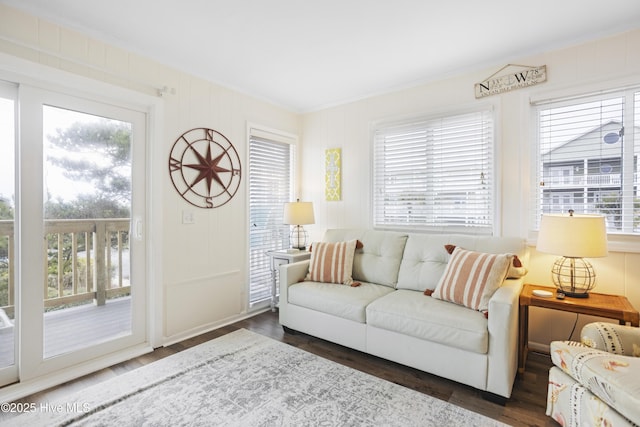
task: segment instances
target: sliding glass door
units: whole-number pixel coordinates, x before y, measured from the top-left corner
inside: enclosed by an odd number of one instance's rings
[[[132,182],[132,150],[133,126],[131,122],[49,105],[43,105],[44,222],[47,269],[44,288],[44,357],[49,358],[132,333],[132,311],[130,261],[130,237]]]
[[[17,242],[13,257],[8,257],[11,266],[7,271],[15,271],[14,292],[8,295],[17,295],[14,312],[9,297],[2,297],[3,282],[2,257],[3,237],[0,233],[0,307],[8,307],[10,315],[17,313],[19,328],[14,330],[20,337],[19,351],[13,351],[13,361],[0,350],[0,364],[19,366],[20,381],[31,379],[142,343],[146,340],[146,250],[142,233],[145,210],[145,161],[146,117],[144,113],[110,104],[27,86],[20,86],[17,180],[19,190],[14,193],[16,218],[11,237],[3,240]],[[0,215],[2,210],[2,192],[7,191],[0,187]]]
[[[15,166],[17,86],[9,83],[0,81],[0,386],[16,381],[18,377],[16,358],[17,340],[15,314],[15,254],[14,239],[15,187]]]

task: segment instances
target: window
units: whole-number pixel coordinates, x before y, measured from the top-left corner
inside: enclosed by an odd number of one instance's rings
[[[535,194],[535,216],[532,220],[534,229],[538,229],[540,215],[547,213],[567,213],[570,209],[578,213],[589,213],[605,215],[608,233],[640,234],[640,200],[637,195],[638,177],[638,155],[640,151],[640,88],[609,93],[540,102],[533,105],[537,123],[537,153],[536,182],[538,190]]]
[[[376,228],[402,228],[418,230],[442,230],[482,234],[492,234],[494,221],[493,114],[491,110],[398,123],[384,124],[374,130],[374,156],[373,221]]]
[[[293,177],[295,153],[295,139],[275,133],[264,132],[251,128],[250,132],[249,149],[249,262],[249,305],[253,307],[270,302],[272,281],[269,260],[266,251],[282,249],[289,247],[289,226],[283,224],[283,204],[292,200],[293,194]]]

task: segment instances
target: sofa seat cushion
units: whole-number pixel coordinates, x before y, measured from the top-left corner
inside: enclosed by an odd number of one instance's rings
[[[367,308],[366,316],[368,325],[388,330],[453,347],[482,354],[486,354],[488,350],[488,321],[482,313],[456,304],[426,296],[419,291],[403,290],[398,290],[371,303]]]
[[[394,288],[363,282],[357,287],[353,287],[336,284],[305,281],[288,286],[288,303],[318,311],[361,323],[366,323],[366,307],[373,301],[389,293],[394,292]]]

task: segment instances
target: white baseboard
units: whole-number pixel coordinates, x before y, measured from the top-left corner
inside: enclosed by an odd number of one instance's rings
[[[3,387],[0,391],[0,402],[11,402],[78,378],[83,376],[131,359],[135,358],[153,351],[153,348],[146,343],[118,352],[49,374],[32,380],[28,380]]]
[[[205,325],[177,334],[167,337],[163,337],[163,342],[162,346],[168,346],[194,337],[228,325],[249,318],[266,311],[270,310],[270,306],[263,309],[254,311],[253,311],[228,318],[221,321]]]
[[[550,354],[550,347],[548,344],[544,344],[533,342],[529,342],[529,347],[528,345],[529,351],[531,351],[546,354]]]

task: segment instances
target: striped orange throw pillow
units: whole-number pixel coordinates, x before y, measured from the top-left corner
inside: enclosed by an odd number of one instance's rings
[[[487,312],[489,300],[493,294],[501,285],[505,278],[513,257],[511,254],[491,254],[466,250],[456,247],[453,252],[443,275],[432,296],[439,299],[456,303],[481,312]]]
[[[310,261],[309,272],[304,280],[327,283],[333,283],[354,286],[361,284],[353,281],[352,276],[353,263],[357,240],[350,240],[350,241],[329,243],[325,242],[319,242],[313,243]]]

